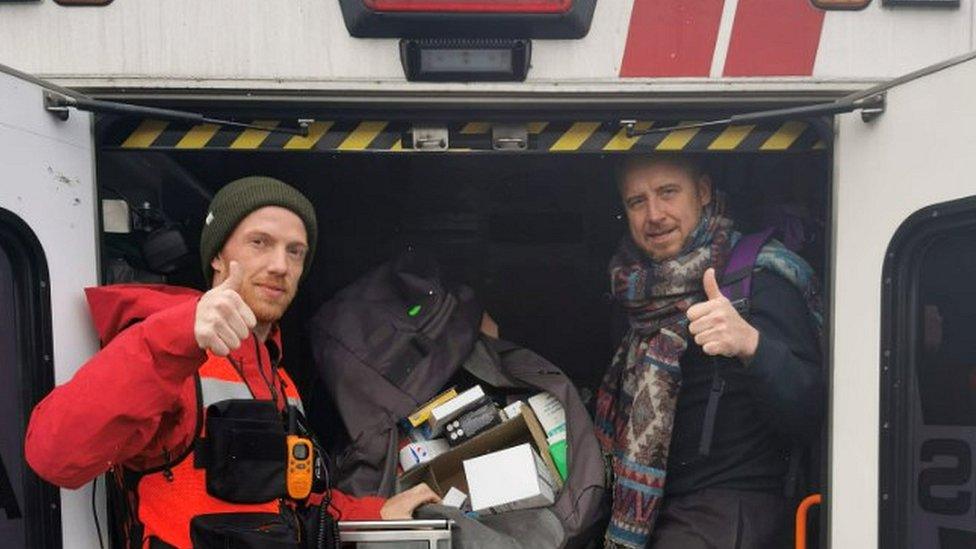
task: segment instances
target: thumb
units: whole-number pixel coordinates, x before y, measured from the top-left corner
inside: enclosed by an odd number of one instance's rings
[[[228,268],[229,269],[228,278],[220,285],[222,288],[229,289],[236,291],[240,289],[243,282],[243,269],[237,261],[231,261]]]
[[[708,300],[718,299],[723,297],[717,282],[714,268],[709,268],[704,272],[703,283],[705,292]]]

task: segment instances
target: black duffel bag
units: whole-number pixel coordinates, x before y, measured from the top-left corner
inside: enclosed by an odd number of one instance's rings
[[[446,517],[457,521],[455,547],[476,546],[543,548],[580,545],[601,532],[600,523],[606,512],[605,464],[591,420],[572,382],[556,367],[534,352],[479,334],[482,311],[470,287],[446,285],[437,264],[428,256],[409,247],[394,260],[376,269],[344,289],[318,310],[311,322],[310,333],[318,376],[338,410],[351,442],[336,458],[335,486],[354,495],[392,496],[396,488],[398,457],[398,421],[437,394],[459,374],[504,393],[530,394],[546,390],[562,403],[567,418],[568,476],[553,506],[483,517],[479,522],[444,506],[428,506],[417,513],[424,518]]]

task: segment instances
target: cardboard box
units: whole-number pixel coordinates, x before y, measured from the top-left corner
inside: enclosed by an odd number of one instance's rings
[[[461,509],[467,501],[468,496],[456,488],[452,487],[444,497],[442,500],[443,505]]]
[[[521,400],[517,400],[505,407],[502,411],[502,416],[503,420],[507,421],[518,416],[521,410],[525,403]]]
[[[565,410],[562,405],[554,396],[547,392],[543,392],[528,398],[528,402],[543,428],[545,433],[546,437],[552,437],[566,430]]]
[[[564,481],[568,474],[567,461],[567,449],[565,411],[561,403],[551,394],[546,391],[533,396],[528,399],[529,405],[536,414],[542,427],[546,434],[549,453],[557,467],[559,478]]]
[[[522,413],[514,418],[477,435],[426,463],[419,465],[403,475],[398,480],[397,492],[401,492],[422,482],[427,483],[439,496],[444,497],[452,487],[470,494],[463,468],[463,461],[492,452],[530,442],[541,457],[556,483],[556,489],[561,488],[562,484],[556,467],[549,454],[547,441],[542,429],[530,408],[527,406],[522,408]]]
[[[415,428],[420,426],[427,421],[433,408],[445,403],[458,395],[456,388],[453,387],[436,396],[432,399],[424,404],[416,411],[408,416],[407,420],[411,426]]]
[[[399,451],[399,460],[400,466],[404,471],[408,471],[420,464],[428,462],[447,451],[450,447],[447,441],[443,439],[436,439],[417,442],[410,442]]]
[[[556,490],[553,478],[549,474],[547,467],[531,443],[526,443],[470,459],[464,460],[463,465],[469,489],[472,511],[495,514],[510,511],[550,506],[554,503]]]
[[[431,434],[435,436],[440,434],[446,424],[464,412],[487,403],[486,395],[480,385],[475,386],[459,394],[455,397],[441,404],[434,407],[430,410],[430,414],[427,420],[427,424],[430,428]]]
[[[501,422],[499,411],[494,403],[490,401],[480,407],[466,412],[446,425],[446,436],[448,444],[455,446],[480,434]]]

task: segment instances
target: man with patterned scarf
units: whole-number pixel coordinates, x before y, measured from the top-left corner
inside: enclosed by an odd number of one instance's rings
[[[820,341],[820,308],[813,271],[802,259],[774,240],[762,247],[757,259],[746,318],[721,293],[715,276],[722,273],[740,236],[726,212],[726,200],[696,163],[681,155],[632,158],[622,168],[618,184],[630,228],[610,263],[612,293],[628,316],[629,329],[605,376],[597,401],[597,432],[606,453],[611,456],[614,475],[612,518],[606,534],[607,547],[700,548],[781,548],[790,510],[784,487],[792,441],[816,440],[823,408]],[[708,450],[702,442],[708,397],[717,378],[723,385]]]

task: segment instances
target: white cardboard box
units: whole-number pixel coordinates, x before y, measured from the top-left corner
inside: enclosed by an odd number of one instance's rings
[[[512,403],[505,407],[502,411],[502,416],[504,421],[507,421],[516,417],[521,413],[521,409],[524,404],[524,402],[520,400],[516,400],[516,401]]]
[[[494,514],[515,510],[549,506],[553,504],[555,499],[554,483],[545,464],[528,442],[514,447],[494,452],[470,459],[464,460],[463,464],[473,511]]]
[[[428,419],[428,424],[433,435],[438,435],[446,424],[477,403],[477,402],[486,395],[480,385],[475,386],[461,393],[455,397],[442,404],[431,409],[430,415]]]
[[[468,499],[468,496],[463,492],[455,487],[451,487],[446,495],[442,499],[442,505],[453,507],[460,509]]]
[[[547,392],[542,392],[529,398],[528,402],[543,428],[547,437],[551,437],[558,434],[566,429],[565,411],[562,405],[554,396]]]

